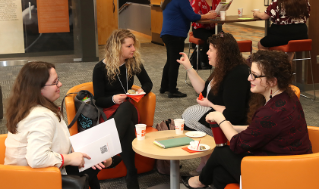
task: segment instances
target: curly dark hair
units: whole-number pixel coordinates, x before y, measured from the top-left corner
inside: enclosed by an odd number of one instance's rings
[[[295,95],[294,91],[290,87],[292,80],[293,73],[292,72],[291,64],[286,53],[277,51],[260,50],[253,54],[252,53],[251,59],[252,63],[256,63],[258,68],[267,79],[267,83],[275,78],[277,79],[277,83],[278,89],[287,92],[290,97]],[[265,100],[264,95],[258,94],[251,95],[249,106],[248,120],[249,124],[252,118],[252,117],[256,110],[265,104]]]
[[[284,10],[286,15],[292,18],[297,19],[307,17],[308,19],[309,15],[308,4],[308,0],[278,0],[279,11],[280,10]]]
[[[212,87],[213,86],[211,91],[212,91],[214,95],[217,95],[220,85],[227,73],[232,70],[232,69],[238,65],[245,64],[245,61],[239,49],[237,42],[233,36],[232,35],[232,34],[220,32],[219,34],[215,34],[208,38],[208,43],[213,45],[214,49],[215,47],[217,51],[216,58],[216,65],[214,70],[207,80],[207,81],[211,81],[214,78]]]

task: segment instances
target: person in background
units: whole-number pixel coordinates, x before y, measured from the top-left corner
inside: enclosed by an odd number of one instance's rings
[[[190,188],[201,188],[207,185],[213,184],[216,189],[224,189],[228,183],[240,183],[241,168],[241,161],[246,156],[294,155],[304,154],[308,154],[312,153],[312,149],[308,134],[307,126],[304,113],[302,107],[298,98],[290,87],[292,79],[292,75],[291,65],[286,54],[282,52],[260,50],[252,55],[252,64],[248,80],[251,84],[251,92],[255,94],[255,98],[251,98],[250,105],[250,111],[248,115],[251,120],[249,126],[235,126],[219,111],[209,113],[206,117],[206,122],[216,122],[230,142],[230,146],[216,147],[214,150],[207,163],[199,176],[191,177],[182,177],[183,183]]]
[[[180,58],[179,52],[184,52],[184,42],[187,36],[188,32],[190,28],[190,22],[194,22],[203,19],[212,19],[217,17],[216,13],[209,12],[205,14],[201,15],[195,13],[192,9],[188,0],[165,0],[162,5],[163,13],[163,23],[162,30],[160,36],[165,44],[167,52],[167,60],[165,65],[163,69],[160,92],[162,94],[168,91],[168,98],[177,98],[186,97],[187,94],[180,92],[177,88],[177,82],[179,67],[179,65],[176,60]]]
[[[137,92],[139,93],[143,92],[148,93],[151,91],[153,85],[142,63],[139,51],[140,44],[136,37],[128,30],[124,29],[120,29],[114,31],[108,39],[105,48],[105,58],[96,64],[93,71],[93,82],[94,96],[97,106],[104,108],[104,111],[109,119],[114,118],[120,139],[122,150],[121,156],[127,169],[127,173],[126,180],[128,189],[138,189],[139,187],[137,172],[135,165],[135,153],[132,148],[132,142],[135,137],[135,126],[138,122],[138,112],[134,106],[127,97],[127,93],[131,89],[134,82],[134,76],[137,76],[142,86]]]
[[[29,62],[22,67],[15,81],[12,92],[7,104],[6,113],[8,136],[5,142],[6,149],[4,165],[14,165],[29,166],[33,168],[57,167],[60,168],[62,174],[80,175],[85,174],[89,174],[89,184],[92,189],[99,189],[100,185],[97,176],[100,169],[110,166],[112,163],[112,157],[98,164],[91,168],[79,173],[78,167],[84,167],[84,158],[90,159],[89,155],[78,152],[71,152],[70,134],[59,107],[54,103],[60,96],[60,88],[62,84],[59,80],[54,64],[43,62]]]
[[[308,18],[310,17],[310,5],[308,0],[274,0],[267,8],[265,12],[253,11],[254,16],[264,20],[271,18],[271,20],[273,23],[269,29],[267,35],[259,41],[258,45],[258,49],[262,50],[266,50],[270,47],[285,45],[291,40],[308,39],[308,32],[306,23]],[[288,53],[289,60],[293,60],[294,53]]]
[[[195,130],[204,132],[212,136],[212,132],[209,125],[205,120],[207,114],[213,111],[221,112],[232,124],[239,125],[243,125],[247,124],[247,117],[248,105],[250,94],[250,85],[246,78],[249,76],[248,68],[239,50],[237,42],[231,34],[222,32],[207,38],[210,46],[207,52],[209,62],[215,69],[206,81],[203,80],[192,67],[185,53],[180,53],[184,55],[178,62],[184,66],[188,73],[189,78],[195,90],[198,94],[201,93],[205,98],[201,99],[197,99],[197,104],[186,109],[182,115],[182,117],[185,121],[185,130]],[[196,170],[189,173],[192,175],[199,175],[209,156],[201,158],[201,162]]]
[[[192,28],[193,34],[195,38],[198,38],[204,41],[204,45],[200,45],[201,49],[199,53],[201,62],[199,65],[200,68],[203,69],[211,68],[211,64],[210,66],[208,60],[206,53],[209,49],[209,45],[207,41],[209,37],[215,34],[215,24],[202,24],[194,22],[192,24]],[[202,15],[215,10],[220,2],[220,0],[193,0],[191,4],[192,7],[195,13]]]

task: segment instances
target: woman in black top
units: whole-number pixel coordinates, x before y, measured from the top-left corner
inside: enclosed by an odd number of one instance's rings
[[[139,188],[137,177],[137,170],[135,166],[135,155],[131,144],[135,136],[135,125],[138,121],[138,114],[136,109],[132,103],[127,98],[126,94],[131,88],[134,82],[134,76],[137,76],[142,86],[138,91],[139,93],[143,91],[148,94],[151,91],[153,84],[143,66],[139,51],[139,43],[133,34],[128,30],[121,29],[113,32],[107,41],[105,49],[105,58],[94,66],[93,75],[94,97],[98,106],[102,108],[111,115],[109,118],[114,118],[119,135],[122,148],[121,156],[127,169],[127,175],[126,180],[128,189]]]
[[[190,107],[185,110],[182,116],[185,121],[185,129],[202,131],[210,135],[213,135],[208,123],[204,120],[207,114],[213,111],[217,111],[222,112],[225,117],[233,124],[238,125],[242,125],[246,124],[247,116],[248,104],[250,93],[250,85],[247,80],[248,74],[248,68],[239,50],[237,42],[231,34],[227,33],[220,33],[216,35],[212,35],[208,40],[209,44],[209,49],[207,53],[210,65],[214,66],[214,71],[209,77],[206,82],[202,79],[192,67],[185,53],[182,53],[183,57],[177,61],[184,66],[188,73],[191,82],[196,92],[202,94],[204,98],[202,100],[197,99],[198,104]],[[204,157],[199,167],[190,174],[197,175],[205,164],[208,157]]]

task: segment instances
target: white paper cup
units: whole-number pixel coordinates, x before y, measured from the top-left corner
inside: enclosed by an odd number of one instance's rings
[[[184,128],[184,119],[174,119],[175,129],[177,135],[179,135],[183,134]]]
[[[199,142],[199,141],[194,140],[196,141],[192,141],[191,140],[190,145],[193,150],[198,150]]]
[[[137,139],[138,140],[143,140],[145,139],[146,129],[146,124],[136,124],[135,127],[136,127]]]
[[[260,9],[252,9],[255,11],[260,11]]]
[[[220,16],[221,20],[225,20],[226,15],[226,11],[220,11]]]
[[[238,16],[241,17],[243,16],[243,8],[238,8]]]

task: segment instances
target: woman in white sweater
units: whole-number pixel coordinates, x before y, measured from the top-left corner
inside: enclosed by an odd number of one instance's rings
[[[71,168],[84,167],[84,158],[90,159],[89,155],[78,152],[72,152],[71,144],[69,140],[69,132],[59,108],[54,102],[60,97],[60,88],[62,84],[59,80],[54,64],[43,62],[29,62],[23,66],[18,75],[13,87],[12,93],[7,103],[6,116],[7,120],[8,136],[5,142],[6,147],[5,164],[10,165],[16,165],[29,166],[33,168],[41,168],[53,166],[60,168],[62,175],[66,173],[65,165]],[[96,176],[100,169],[110,166],[113,163],[111,158],[83,172],[89,175],[89,182],[91,189],[100,188],[99,182]],[[77,172],[71,174],[81,174]]]

